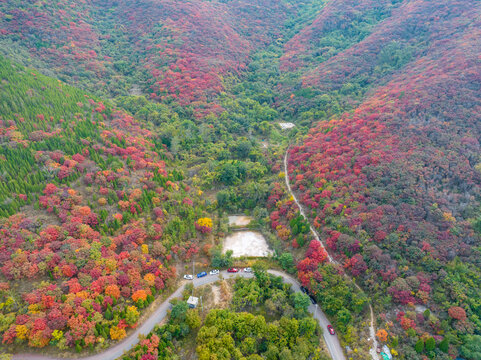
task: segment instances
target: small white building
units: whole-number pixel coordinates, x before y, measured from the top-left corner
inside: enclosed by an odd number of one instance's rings
[[[199,298],[198,297],[190,296],[188,300],[187,299],[187,304],[188,304],[190,308],[195,308],[197,307],[199,302]]]

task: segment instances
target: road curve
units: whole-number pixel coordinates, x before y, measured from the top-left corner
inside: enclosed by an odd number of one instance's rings
[[[114,360],[120,357],[138,343],[138,336],[141,334],[147,334],[159,323],[165,318],[170,307],[170,300],[180,297],[185,287],[188,282],[184,281],[178,289],[163,302],[159,306],[148,319],[140,325],[126,338],[121,342],[117,343],[111,347],[100,353],[93,355],[81,357],[70,357],[70,359],[95,360]],[[319,322],[323,332],[323,337],[333,360],[345,360],[337,335],[333,336],[329,334],[326,328],[329,323],[328,319],[322,311],[311,304],[308,309]],[[252,273],[239,272],[237,273],[229,273],[226,271],[222,271],[219,275],[209,275],[205,277],[193,280],[194,287],[196,287],[215,282],[220,279],[220,275],[225,279],[240,276],[248,278],[254,277]],[[12,360],[60,360],[66,358],[61,358],[31,353],[21,353],[12,355]],[[281,276],[284,282],[292,285],[292,290],[296,292],[301,292],[299,283],[292,277],[282,272],[273,270],[268,270],[268,272],[276,276]]]
[[[327,327],[330,323],[325,314],[321,311],[320,307],[316,305],[310,304],[309,309],[308,307],[309,312],[313,314],[314,318],[318,321],[323,331],[323,337],[332,359],[337,360],[345,360],[345,357],[337,335],[332,335],[327,331]],[[292,285],[292,290],[295,292],[300,292],[301,290],[300,285],[297,280],[290,276],[282,272],[274,270],[268,270],[268,272],[276,276],[281,276],[284,282]]]
[[[292,197],[294,201],[297,205],[300,213],[303,217],[309,224],[311,233],[312,233],[315,239],[319,242],[326,252],[328,257],[329,262],[339,265],[339,263],[329,255],[325,246],[317,232],[311,224],[309,218],[305,214],[304,210],[301,204],[298,200],[291,188],[287,165],[289,145],[285,153],[283,163],[284,165],[285,183],[289,193]],[[376,339],[375,332],[374,316],[373,311],[371,304],[369,304],[370,316],[371,318],[369,327],[370,339],[372,340],[372,344],[369,352],[373,360],[379,360],[379,356],[377,353],[378,343]],[[361,291],[363,290],[351,279],[356,287]]]

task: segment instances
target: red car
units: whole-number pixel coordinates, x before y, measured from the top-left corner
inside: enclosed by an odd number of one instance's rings
[[[329,332],[331,335],[335,335],[335,332],[332,326],[333,325],[327,325],[327,328]]]
[[[237,268],[230,268],[226,271],[230,273],[235,273],[239,271]]]

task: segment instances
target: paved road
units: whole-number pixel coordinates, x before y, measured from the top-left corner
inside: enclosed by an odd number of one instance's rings
[[[315,319],[317,319],[323,331],[323,336],[328,349],[332,359],[337,360],[345,360],[345,357],[337,335],[332,335],[327,331],[327,327],[330,323],[325,314],[321,311],[320,307],[310,304],[308,311],[313,314]],[[295,292],[301,292],[300,284],[293,278],[285,273],[273,270],[269,270],[268,272],[274,275],[282,277],[284,282],[292,285],[292,290]]]
[[[309,223],[311,233],[312,233],[315,239],[319,242],[326,252],[328,257],[329,262],[339,265],[337,261],[330,256],[325,246],[320,237],[315,229],[311,224],[309,218],[305,214],[303,207],[292,190],[290,185],[290,181],[289,177],[287,164],[288,160],[288,156],[289,146],[285,153],[284,158],[283,165],[284,163],[285,183],[288,191],[297,205],[300,213],[305,220]],[[369,352],[373,360],[379,360],[379,356],[376,350],[378,347],[378,343],[375,334],[375,327],[373,310],[371,304],[369,304],[370,316],[371,318],[369,328],[370,339],[367,339],[373,341]],[[362,289],[350,278],[346,274],[346,278],[347,276],[362,293]]]
[[[148,319],[136,328],[134,332],[121,342],[114,345],[103,352],[95,355],[80,357],[75,357],[75,359],[90,360],[114,360],[122,356],[124,352],[130,349],[136,345],[140,334],[148,334],[167,314],[167,312],[170,308],[170,300],[181,296],[185,286],[188,282],[184,281],[180,287],[160,305]],[[345,360],[338,338],[329,334],[326,328],[329,323],[324,313],[318,308],[311,304],[309,310],[319,322],[323,330],[323,336],[333,360]],[[30,353],[14,354],[12,360],[60,360],[61,358],[47,356]],[[273,270],[268,270],[268,272],[276,276],[281,276],[284,282],[292,285],[293,291],[297,292],[301,291],[299,283],[293,278],[285,273]],[[219,275],[209,275],[199,279],[196,278],[192,281],[195,287],[215,282],[220,279]],[[238,276],[249,278],[253,277],[253,273],[238,272],[240,273],[227,273],[227,271],[221,271],[222,278],[230,278]]]

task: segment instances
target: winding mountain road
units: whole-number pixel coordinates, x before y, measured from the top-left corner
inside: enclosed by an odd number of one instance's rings
[[[303,207],[292,190],[290,184],[287,165],[288,160],[288,156],[289,146],[286,150],[283,161],[284,165],[285,183],[289,193],[298,207],[300,213],[309,224],[311,233],[312,233],[315,239],[319,242],[326,252],[328,257],[329,262],[339,265],[337,261],[330,256],[325,246],[320,237],[315,229],[312,225],[309,219],[305,214]],[[379,360],[379,356],[377,353],[378,343],[375,334],[375,330],[374,317],[373,310],[371,304],[369,304],[370,316],[371,317],[370,322],[369,330],[370,338],[372,341],[372,345],[369,352],[373,360]],[[363,290],[353,281],[354,285],[360,290]]]
[[[180,297],[188,281],[184,281],[180,287],[163,302],[159,306],[152,314],[149,318],[140,325],[125,339],[102,352],[97,354],[83,357],[70,357],[70,359],[95,360],[114,360],[120,357],[127,351],[136,345],[140,334],[147,334],[159,323],[165,318],[170,307],[170,300]],[[323,331],[323,337],[333,360],[345,360],[345,358],[337,336],[330,335],[326,328],[329,323],[328,319],[322,311],[315,306],[311,304],[308,309],[318,321]],[[193,281],[194,287],[205,285],[219,280],[221,274],[224,279],[240,276],[248,278],[254,277],[252,273],[239,272],[237,273],[229,273],[226,271],[221,271],[219,275],[211,275],[201,278],[195,278]],[[12,360],[60,360],[65,358],[30,353],[13,354]],[[300,284],[292,277],[282,272],[273,270],[268,270],[268,272],[276,276],[281,276],[284,282],[292,285],[292,290],[296,292],[301,292]]]

